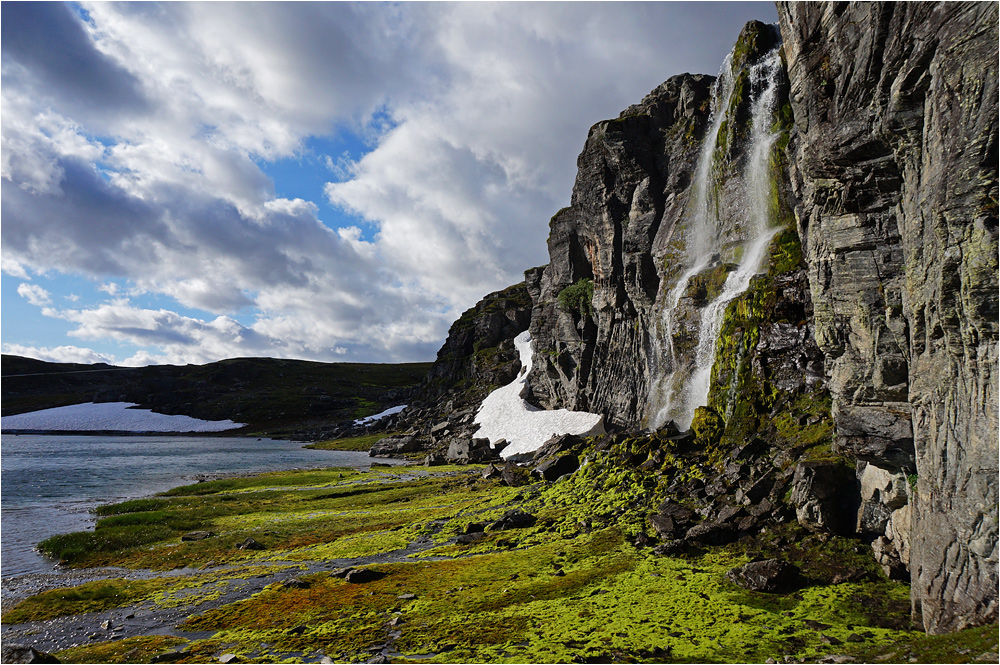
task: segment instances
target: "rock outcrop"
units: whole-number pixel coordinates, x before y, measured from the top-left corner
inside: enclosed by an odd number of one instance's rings
[[[471,398],[517,374],[511,339],[527,326],[535,347],[526,398],[539,406],[600,413],[611,432],[592,443],[623,466],[660,475],[663,469],[698,469],[659,479],[670,500],[648,514],[648,528],[633,541],[665,554],[729,543],[797,519],[799,537],[822,543],[835,536],[863,539],[888,577],[911,581],[914,615],[933,634],[997,619],[998,256],[997,243],[997,8],[989,4],[809,4],[779,4],[781,38],[771,25],[748,23],[717,79],[687,74],[671,78],[618,118],[593,125],[581,154],[571,204],[550,220],[549,265],[527,271],[525,284],[489,297],[456,323],[430,377],[438,401],[410,415],[435,445],[470,451]],[[581,440],[565,450],[554,443],[535,461],[534,475],[549,483],[589,464]],[[487,471],[515,487],[531,481],[527,470],[510,463]],[[848,569],[829,576],[832,584],[874,573]],[[683,420],[672,402],[683,388],[689,404]],[[692,402],[689,388],[696,379],[705,390]]]
[[[431,391],[439,395],[446,392],[459,393],[466,392],[472,400],[480,400],[493,388],[507,384],[517,376],[520,364],[512,339],[528,328],[531,314],[532,302],[525,284],[521,283],[486,296],[451,325],[448,336],[428,374],[428,381]]]
[[[651,368],[654,330],[653,309],[661,283],[652,248],[662,228],[672,226],[681,216],[701,137],[706,128],[713,77],[684,75],[671,78],[618,118],[593,125],[578,161],[579,168],[570,206],[558,212],[550,222],[549,250],[550,262],[543,271],[527,274],[527,282],[534,304],[530,329],[536,352],[533,372],[529,379],[536,401],[548,408],[560,407],[603,414],[608,424],[630,425],[641,419]]]
[[[997,619],[998,464],[997,61],[997,6],[992,3],[779,3],[796,130],[790,150],[798,227],[809,267],[817,342],[825,354],[839,449],[867,463],[860,471],[866,494],[861,522],[885,555],[909,562],[914,607],[928,633],[944,632]],[[906,478],[915,476],[915,493]],[[874,501],[875,474],[880,488]]]

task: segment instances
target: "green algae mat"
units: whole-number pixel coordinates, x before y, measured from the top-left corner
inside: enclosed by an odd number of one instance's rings
[[[42,623],[113,617],[122,627],[115,637],[55,650],[62,662],[217,662],[223,654],[235,654],[242,662],[366,662],[374,657],[395,662],[713,662],[816,661],[833,654],[865,661],[964,662],[996,649],[996,626],[931,639],[909,629],[909,587],[885,578],[864,545],[844,538],[804,536],[791,524],[726,547],[690,551],[670,558],[631,544],[647,529],[646,516],[662,497],[656,476],[614,467],[593,451],[586,466],[559,481],[513,488],[482,478],[482,466],[334,469],[265,474],[185,486],[152,498],[101,507],[95,531],[52,538],[41,547],[77,567],[108,565],[163,571],[184,568],[184,574],[137,580],[105,580],[39,594],[6,611],[2,622],[43,630]],[[802,572],[801,584],[785,595],[750,592],[728,581],[725,572],[762,554],[792,560]],[[169,635],[118,620],[129,613],[171,617]],[[526,527],[497,530],[488,527],[514,509],[534,517]],[[366,577],[347,570],[369,570]]]

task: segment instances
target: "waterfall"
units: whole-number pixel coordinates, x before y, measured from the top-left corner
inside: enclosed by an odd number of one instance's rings
[[[736,118],[730,117],[735,106],[736,75],[732,70],[732,53],[724,61],[713,91],[710,121],[697,161],[688,211],[683,222],[686,235],[685,269],[662,303],[659,375],[651,383],[647,423],[653,431],[672,419],[680,429],[689,429],[696,408],[707,404],[716,345],[726,306],[749,287],[752,277],[758,273],[771,241],[778,230],[771,222],[772,179],[770,157],[780,132],[773,130],[781,65],[776,48],[752,66],[748,74],[750,101],[750,127],[744,146],[745,161],[741,172],[733,176],[738,192],[732,202],[721,201],[717,193],[726,175],[718,163],[719,136]],[[679,331],[678,309],[692,279],[704,273],[718,270],[729,271],[720,292],[700,309],[697,316],[697,343],[692,352],[680,353],[675,344],[675,335]],[[723,255],[739,260],[735,267],[723,263]]]

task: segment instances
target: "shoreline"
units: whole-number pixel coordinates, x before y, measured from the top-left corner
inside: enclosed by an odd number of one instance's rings
[[[37,549],[38,543],[48,538],[75,532],[93,532],[97,518],[93,511],[102,504],[145,498],[180,487],[227,479],[249,478],[263,474],[301,471],[346,465],[367,469],[381,461],[349,451],[312,451],[304,448],[304,442],[266,437],[186,435],[160,432],[142,437],[116,432],[114,437],[86,432],[78,435],[67,433],[12,435],[9,439],[11,458],[5,458],[3,506],[9,509],[4,525],[3,597],[6,607],[8,591],[29,584],[17,581],[24,576],[40,575],[58,579],[73,571],[57,568],[57,562],[41,555]],[[39,460],[48,455],[46,444],[59,448],[62,441],[78,437],[101,442],[102,449],[119,450],[128,457],[130,444],[116,442],[134,439],[141,452],[146,445],[138,441],[158,441],[151,450],[168,450],[175,440],[182,451],[200,449],[203,436],[206,456],[197,458],[190,464],[183,460],[176,465],[166,458],[148,468],[154,475],[146,476],[146,467],[130,467],[119,484],[115,465],[108,465],[76,490],[76,480],[53,491],[27,487],[32,475],[51,476],[55,471],[47,461],[36,465],[31,456]],[[239,450],[244,444],[252,454],[258,449],[268,451],[248,462],[210,464],[227,450]],[[79,478],[87,476],[86,463],[81,459],[75,467]],[[386,461],[393,465],[413,463],[406,460]],[[81,441],[73,450],[84,449],[90,443]],[[26,450],[24,457],[18,462],[18,449]],[[226,466],[245,466],[258,468],[233,469]],[[8,473],[17,474],[9,484]],[[337,453],[351,456],[348,461]],[[221,441],[217,447],[209,441]],[[42,586],[33,582],[29,586]]]

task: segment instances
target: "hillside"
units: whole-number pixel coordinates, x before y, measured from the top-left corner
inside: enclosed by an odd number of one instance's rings
[[[242,431],[276,435],[301,430],[320,429],[351,420],[406,402],[426,377],[430,363],[390,364],[331,363],[261,358],[230,359],[204,365],[175,366],[171,365],[126,368],[103,365],[61,364],[8,355],[2,356],[2,402],[3,416],[84,402],[130,401],[160,413],[185,415],[206,420],[231,420],[248,424]]]

